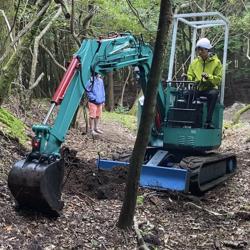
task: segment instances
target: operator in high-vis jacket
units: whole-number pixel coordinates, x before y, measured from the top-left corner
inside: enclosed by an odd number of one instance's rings
[[[213,129],[214,127],[212,123],[212,118],[213,112],[215,107],[219,92],[218,88],[221,82],[222,76],[222,64],[220,60],[216,54],[211,53],[212,46],[210,42],[207,38],[202,38],[196,43],[196,48],[198,55],[192,62],[189,66],[188,70],[187,75],[188,80],[193,81],[197,83],[196,97],[203,96],[207,97],[207,115],[205,127],[209,129]]]

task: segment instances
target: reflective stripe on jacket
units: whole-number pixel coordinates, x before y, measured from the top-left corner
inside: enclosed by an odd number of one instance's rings
[[[217,56],[218,55],[213,55],[209,57],[204,61],[200,56],[199,58],[199,56],[193,60],[193,61],[189,66],[187,74],[188,78],[188,80],[198,82],[199,84],[198,90],[204,90],[217,89],[221,82],[222,76],[222,66],[221,62]],[[208,79],[206,80],[202,79],[202,75],[203,71],[204,72],[208,74]]]

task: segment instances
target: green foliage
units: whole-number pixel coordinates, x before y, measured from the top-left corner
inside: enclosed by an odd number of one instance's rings
[[[120,123],[123,126],[129,129],[130,131],[135,132],[137,127],[136,122],[136,117],[134,116],[122,113],[108,112],[103,112],[103,117],[102,117],[105,122],[112,122],[112,121]]]
[[[136,203],[139,207],[140,206],[144,204],[144,196],[140,195],[138,196],[137,197]]]
[[[99,34],[103,34],[111,32],[124,32],[129,31],[136,35],[143,34],[147,41],[151,37],[155,35],[157,27],[158,16],[159,12],[159,1],[139,0],[131,2],[136,10],[138,17],[134,14],[126,1],[122,0],[114,1],[109,1],[99,0],[94,3],[99,6],[99,11],[93,20],[92,27],[95,33]],[[139,20],[140,19],[143,24],[143,27]]]
[[[128,113],[129,109],[128,107],[120,106],[120,105],[116,107],[114,111],[119,114],[124,114]]]
[[[143,35],[145,41],[153,45],[155,38],[159,14],[160,4],[160,0],[138,0],[130,1],[132,8],[126,0],[109,1],[103,0],[88,1],[87,0],[74,1],[75,5],[74,26],[75,32],[81,40],[85,33],[90,37],[98,38],[101,35],[105,35],[111,32],[124,32],[129,31],[135,35]],[[249,68],[249,61],[246,57],[247,41],[250,31],[250,12],[246,8],[246,1],[242,1],[232,0],[228,1],[218,0],[213,0],[206,4],[206,11],[219,11],[230,20],[230,30],[228,52],[228,60],[229,62],[227,71],[231,74],[232,81],[250,77]],[[46,33],[43,38],[43,43],[51,52],[59,63],[63,64],[71,58],[74,53],[78,48],[70,32],[70,21],[65,19],[62,13],[57,20],[53,22],[52,27]],[[34,90],[36,96],[44,96],[49,95],[54,92],[55,86],[50,83],[58,82],[62,74],[48,55],[42,56],[43,50],[40,53],[39,64],[37,68],[37,76],[42,72],[46,72],[46,77],[40,82],[39,87]],[[36,1],[21,1],[20,6],[13,30],[18,34],[23,27],[33,19],[37,11]],[[190,43],[187,36],[178,35],[177,53],[178,63],[176,63],[176,70],[180,69],[179,76],[182,72],[181,65],[187,58],[190,53]],[[204,5],[204,0],[191,1],[173,0],[173,6],[181,13],[200,12]],[[23,82],[29,82],[30,62],[32,54],[28,53],[28,49],[33,47],[34,36],[30,36],[30,42],[23,44],[22,38],[19,43],[26,49],[27,53],[21,57],[24,67]],[[0,1],[0,9],[5,10],[7,17],[12,25],[16,10],[18,0],[13,0],[11,5],[8,1]],[[0,32],[0,55],[8,47],[9,41],[7,28],[3,18],[0,15],[0,24],[2,28]],[[37,34],[42,30],[51,19],[59,6],[52,0],[51,4],[37,30]],[[4,82],[0,79],[0,93],[5,96],[10,82],[13,82],[16,75],[19,63],[15,63],[15,67],[9,67],[13,72],[13,76]],[[83,30],[83,20],[90,14],[88,6],[93,4],[95,7],[95,12],[91,21],[90,26]],[[218,41],[221,33],[216,27],[213,31],[207,30],[206,35],[212,40]],[[216,52],[221,58],[221,52],[224,45],[221,41],[216,44]],[[235,68],[234,62],[239,60],[238,68]],[[189,36],[189,30],[185,29],[185,34]],[[6,67],[6,63],[2,65],[2,72]],[[67,1],[69,8],[72,1]],[[163,74],[167,75],[167,69],[165,69]],[[183,70],[187,71],[187,64]],[[122,113],[126,111],[119,110]],[[6,60],[10,60],[9,56]],[[167,67],[168,59],[166,63]]]
[[[0,108],[0,129],[4,131],[11,137],[16,138],[24,145],[25,143],[28,139],[25,133],[25,127],[24,123],[20,120],[18,119],[5,109],[4,108]]]
[[[228,129],[232,128],[233,125],[232,124],[230,121],[225,121],[224,119],[223,124],[223,129]]]

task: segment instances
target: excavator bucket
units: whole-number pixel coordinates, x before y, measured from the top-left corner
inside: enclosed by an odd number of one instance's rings
[[[56,160],[52,162],[39,160],[35,159],[29,160],[25,159],[19,161],[15,163],[10,172],[8,178],[8,185],[11,192],[18,204],[22,208],[26,207],[44,212],[49,215],[54,216],[59,216],[64,204],[61,200],[61,192],[64,173],[64,160]]]

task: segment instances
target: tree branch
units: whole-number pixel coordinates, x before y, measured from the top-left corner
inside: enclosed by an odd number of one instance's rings
[[[247,49],[246,56],[248,59],[249,61],[250,59],[249,50],[250,44],[249,46],[250,40],[249,42],[249,37],[245,37],[247,38]]]
[[[81,42],[80,41],[75,33],[74,28],[74,15],[75,17],[74,12],[74,0],[72,0],[71,11],[70,27],[70,30],[73,37],[79,47],[81,46]]]
[[[70,19],[70,12],[67,4],[65,0],[54,0],[55,3],[60,4],[63,12],[66,19]]]
[[[36,80],[33,85],[29,87],[29,90],[31,90],[35,88],[37,86],[44,76],[45,75],[43,71]]]
[[[32,63],[31,68],[31,73],[30,77],[29,86],[33,86],[35,81],[36,69],[37,62],[38,52],[39,43],[42,38],[51,26],[54,20],[56,20],[61,13],[62,12],[62,8],[60,7],[57,12],[54,16],[46,26],[41,32],[35,39],[33,53]]]
[[[126,0],[128,4],[129,7],[133,13],[137,18],[139,21],[139,22],[144,29],[150,32],[145,26],[140,17],[138,12],[134,6],[132,4],[130,0]]]
[[[45,46],[43,45],[45,44],[40,43],[40,45],[51,58],[56,65],[64,71],[66,71],[66,68],[57,61],[49,49]]]
[[[11,33],[15,25],[17,19],[18,9],[19,11],[21,1],[19,0],[18,1],[16,12],[14,18],[14,20],[12,26],[10,30]]]
[[[37,20],[45,13],[50,4],[50,2],[47,2],[39,12],[38,12],[33,20],[25,26],[15,38],[12,42],[8,47],[4,54],[0,59],[0,63],[2,63],[4,60],[9,54],[11,49],[19,40],[19,39],[29,31]]]
[[[11,27],[8,20],[6,15],[5,14],[4,10],[0,9],[0,13],[1,12],[3,16],[5,21],[8,28],[10,38],[13,43],[13,37]],[[14,50],[16,51],[16,46],[14,46]]]

